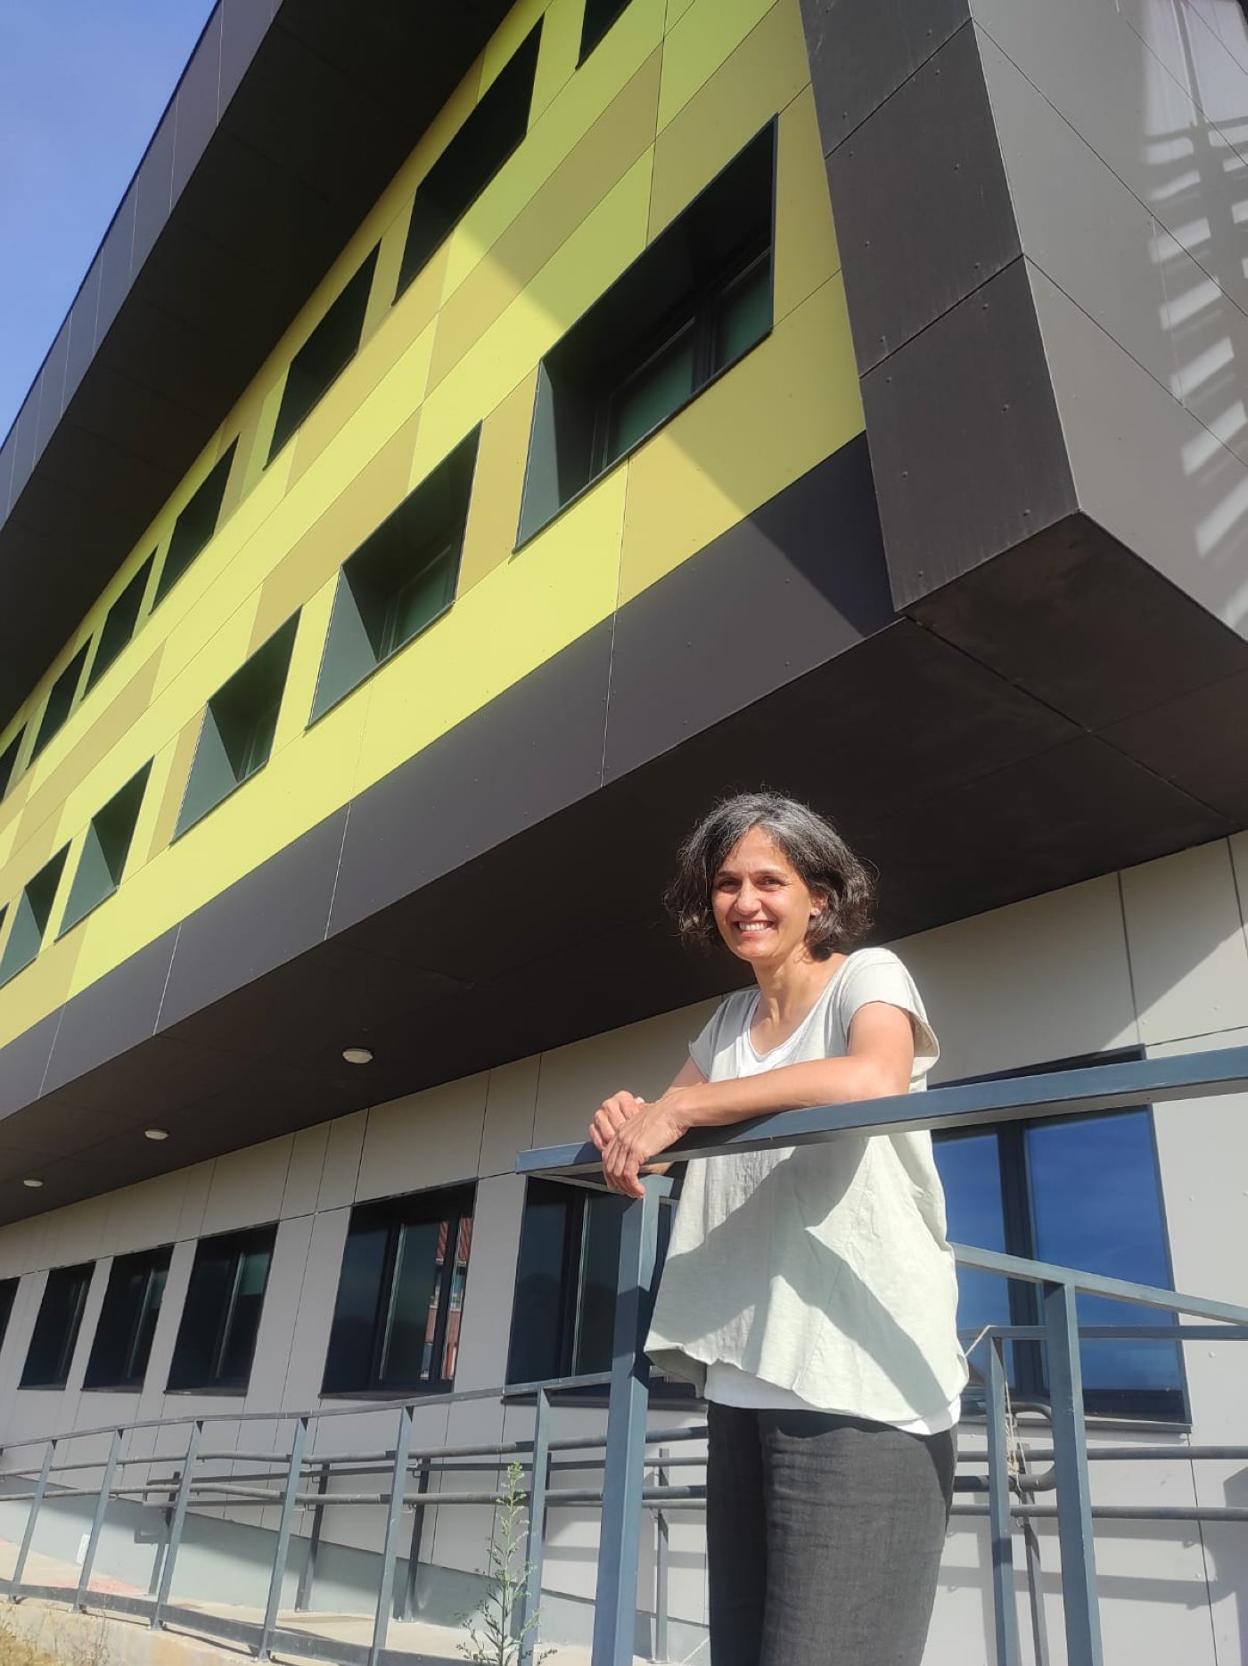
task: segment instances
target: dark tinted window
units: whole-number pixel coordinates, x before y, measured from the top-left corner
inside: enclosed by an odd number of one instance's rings
[[[769,124],[569,329],[540,365],[519,532],[520,541],[530,537],[603,472],[617,462],[764,337],[771,329],[775,124]]]
[[[216,530],[236,447],[234,441],[209,473],[178,516],[172,532],[166,558],[157,583],[153,606],[158,605],[193,562]]]
[[[274,1225],[205,1239],[197,1247],[168,1381],[169,1390],[208,1390],[246,1392],[276,1233]]]
[[[38,755],[63,725],[72,709],[90,644],[85,643],[55,681],[51,689],[32,751],[32,759]]]
[[[20,1280],[15,1277],[0,1280],[0,1346],[5,1337],[17,1290]]]
[[[586,0],[579,59],[584,60],[603,37],[627,6],[629,0]]]
[[[950,1239],[1168,1289],[1172,1284],[1150,1110],[1144,1108],[1028,1124],[1016,1123],[970,1135],[937,1136],[933,1147],[946,1194]],[[1177,1344],[1119,1341],[1085,1341],[1081,1351],[1086,1407],[1091,1412],[1176,1418],[1186,1415],[1182,1368]],[[1038,1287],[965,1268],[959,1272],[959,1326],[975,1332],[987,1324],[1039,1324]],[[1081,1295],[1078,1305],[1080,1325],[1153,1324],[1170,1331],[1176,1320],[1153,1310]],[[1024,1342],[1009,1349],[1011,1386],[1022,1396],[1045,1398],[1049,1390],[1042,1347]],[[1096,1060],[1063,1061],[1064,1068]]]
[[[395,296],[401,295],[442,241],[483,190],[526,134],[542,26],[538,24],[499,74],[417,188]]]
[[[154,551],[117,597],[110,608],[102,628],[99,642],[86,685],[88,691],[109,667],[128,644],[133,636],[155,556]]]
[[[359,1206],[353,1211],[344,1254],[323,1383],[324,1393],[437,1390],[451,1386],[456,1366],[463,1290],[471,1244],[473,1187],[459,1187]]]
[[[82,1316],[93,1267],[90,1263],[54,1269],[49,1273],[19,1386],[25,1388],[60,1388],[65,1386]]]
[[[4,796],[12,779],[24,731],[20,731],[0,754],[0,799]]]
[[[11,929],[0,962],[0,984],[4,983],[33,961],[39,952],[50,919],[67,854],[66,846],[31,879],[18,900]]]
[[[378,253],[376,246],[361,264],[290,363],[268,458],[271,462],[358,350]]]
[[[135,1390],[142,1388],[172,1252],[166,1247],[115,1258],[111,1268],[105,1297],[87,1365],[84,1386],[89,1389],[105,1388]]]

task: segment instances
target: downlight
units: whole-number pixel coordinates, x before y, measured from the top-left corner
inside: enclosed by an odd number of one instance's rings
[[[157,1127],[144,1128],[144,1137],[149,1140],[158,1142],[166,1140],[169,1136],[168,1130]]]
[[[374,1055],[370,1049],[363,1047],[347,1047],[342,1052],[342,1057],[345,1062],[354,1065],[365,1065],[372,1062]]]

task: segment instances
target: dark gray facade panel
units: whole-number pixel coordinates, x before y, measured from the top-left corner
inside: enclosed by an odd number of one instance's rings
[[[145,1041],[154,1033],[162,996],[171,966],[177,928],[173,928],[142,948],[67,1002],[48,1065],[44,1092],[54,1093],[80,1076]]]
[[[226,994],[289,961],[324,939],[348,814],[345,806],[189,916],[181,925],[160,1013],[159,1030],[167,1031],[192,1012],[205,1008]]]
[[[59,1011],[40,1020],[0,1049],[0,1142],[3,1138],[4,1119],[30,1103],[41,1091],[61,1015]]]
[[[131,256],[131,272],[141,267],[168,217],[172,199],[172,181],[176,126],[176,103],[167,109],[144,155],[137,177],[137,198]]]
[[[812,79],[825,154],[844,140],[964,24],[969,16],[969,0],[853,0],[800,0],[812,72]]]
[[[828,157],[828,173],[859,370],[863,375],[1019,256],[1021,249],[973,27],[967,23]]]
[[[70,340],[62,407],[69,405],[91,361],[95,346],[96,319],[102,268],[102,255],[97,254],[75,299],[70,314]]]
[[[1104,730],[1105,739],[1224,815],[1238,828],[1248,827],[1248,771],[1243,764],[1243,742],[1248,733],[1248,670],[1189,692],[1160,707],[1140,712]]]
[[[225,109],[241,81],[269,27],[274,8],[269,0],[220,0],[219,9],[222,20],[222,34],[220,52],[220,78],[217,114]]]
[[[1146,732],[1159,705],[1248,670],[1248,644],[1082,514],[1063,521],[917,602],[912,614],[930,629],[1084,728],[1099,730],[1139,713]]]
[[[179,84],[176,97],[175,140],[171,180],[172,200],[176,200],[215,129],[218,111],[218,95],[221,76],[223,18],[222,8],[218,5],[211,17]]]
[[[67,318],[57,336],[43,366],[39,379],[39,412],[36,431],[35,448],[36,458],[42,453],[61,415],[68,353],[70,324]]]
[[[11,500],[15,504],[32,472],[35,459],[35,444],[38,416],[39,383],[37,379],[20,409],[12,430],[11,436],[14,446],[14,458],[11,485]]]
[[[611,781],[733,711],[740,710],[894,620],[865,439],[852,441],[757,511],[713,541],[693,563],[686,563],[641,594],[617,619],[603,778]],[[713,566],[717,582],[707,585],[708,564]]]
[[[7,514],[7,510],[11,491],[15,456],[17,447],[15,434],[11,433],[0,447],[0,511]]]
[[[593,792],[600,785],[613,625],[608,620],[590,630],[556,657],[533,671],[504,698],[470,717],[396,769],[352,805],[328,929],[335,935]]]
[[[894,603],[902,609],[1075,510],[1074,487],[1024,262],[1021,257],[862,379],[862,391]]]
[[[102,343],[129,290],[131,273],[131,258],[138,190],[136,181],[131,184],[106,236],[101,251],[101,272],[96,321],[96,344]]]

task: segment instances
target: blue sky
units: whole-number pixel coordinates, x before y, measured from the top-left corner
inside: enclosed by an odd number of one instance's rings
[[[0,439],[8,431],[152,135],[213,5],[213,0],[0,0],[0,331]]]

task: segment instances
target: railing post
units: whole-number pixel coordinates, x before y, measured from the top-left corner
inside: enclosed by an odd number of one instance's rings
[[[407,1620],[414,1618],[417,1611],[417,1588],[419,1561],[426,1510],[423,1503],[417,1503],[413,1510],[413,1521],[408,1560],[407,1574],[400,1606],[400,1619]],[[428,1492],[432,1465],[428,1457],[423,1457],[418,1467],[416,1487],[418,1494],[424,1495]]]
[[[162,1629],[163,1613],[171,1590],[177,1555],[180,1548],[194,1467],[197,1459],[203,1426],[202,1420],[196,1418],[192,1423],[175,1501],[159,1587],[150,1619],[150,1629]]]
[[[593,1666],[631,1666],[633,1657],[646,1424],[650,1372],[643,1348],[650,1317],[661,1198],[671,1189],[668,1179],[652,1176],[644,1180],[644,1197],[631,1203],[622,1217],[612,1366],[604,1470],[602,1514],[592,1650]]]
[[[1052,1282],[1043,1284],[1043,1302],[1054,1441],[1063,1604],[1069,1666],[1103,1666],[1101,1642],[1075,1290],[1069,1284]]]
[[[320,1543],[325,1505],[321,1501],[328,1495],[331,1466],[330,1460],[326,1459],[320,1463],[317,1486],[317,1502],[313,1508],[312,1525],[308,1548],[300,1573],[295,1601],[295,1611],[306,1611],[309,1607]]]
[[[38,1516],[45,1496],[49,1475],[58,1443],[55,1438],[48,1441],[40,1472],[34,1491],[26,1525],[11,1579],[10,1594],[12,1599],[16,1600],[30,1549],[32,1545]]]
[[[288,1556],[292,1519],[302,1474],[303,1456],[308,1426],[307,1417],[297,1417],[294,1422],[288,1468],[281,1506],[268,1595],[261,1636],[256,1658],[265,1662],[269,1656],[269,1647],[279,1608]]]
[[[986,1400],[989,1500],[989,1533],[994,1607],[997,1666],[1020,1666],[1021,1648],[1015,1593],[1008,1440],[1005,1407],[1005,1375],[1001,1338],[991,1335],[987,1340],[988,1354],[988,1374]]]
[[[656,1581],[655,1608],[654,1661],[665,1662],[669,1660],[668,1621],[669,1589],[669,1540],[667,1519],[660,1503],[655,1512],[656,1534],[655,1557]],[[660,1489],[668,1485],[670,1473],[667,1466],[671,1449],[660,1447],[657,1482]]]
[[[164,1560],[167,1550],[175,1500],[181,1473],[180,1469],[175,1469],[170,1478],[171,1483],[166,1504],[161,1507],[161,1535],[154,1558],[149,1583],[148,1594],[154,1597],[158,1591]],[[143,1497],[146,1504],[146,1492]]]
[[[525,1584],[520,1600],[519,1626],[520,1648],[520,1666],[532,1666],[540,1616],[541,1586],[543,1572],[547,1490],[549,1467],[549,1396],[546,1389],[538,1388],[536,1396],[535,1415],[529,1486]]]
[[[1031,1518],[1024,1517],[1022,1524],[1027,1570],[1034,1666],[1049,1666],[1047,1627],[1044,1605],[1043,1574],[1039,1541]],[[1025,1450],[1020,1450],[1020,1477],[1029,1473]]]
[[[385,1646],[391,1613],[398,1538],[412,1437],[413,1412],[410,1404],[402,1407],[397,1426],[390,1498],[386,1520],[373,1635],[368,1657],[368,1666],[377,1666],[379,1654]]]
[[[97,1501],[75,1595],[72,1605],[74,1610],[81,1611],[85,1602],[94,1561],[96,1555],[116,1470],[122,1438],[122,1428],[117,1428],[112,1434]]]

